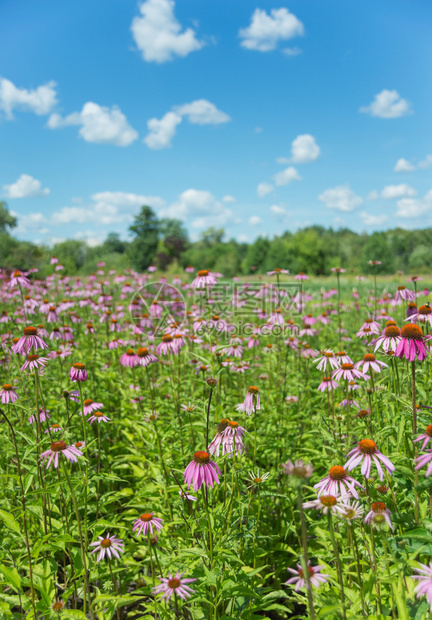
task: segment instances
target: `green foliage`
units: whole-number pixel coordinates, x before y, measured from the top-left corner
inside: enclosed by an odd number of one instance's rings
[[[134,223],[128,228],[134,237],[127,250],[128,255],[135,269],[143,271],[148,268],[153,262],[158,244],[160,228],[158,219],[152,208],[148,206],[142,206],[140,212],[134,219]]]
[[[17,219],[15,216],[11,215],[7,207],[7,203],[4,201],[0,201],[0,233],[3,233],[17,226]]]

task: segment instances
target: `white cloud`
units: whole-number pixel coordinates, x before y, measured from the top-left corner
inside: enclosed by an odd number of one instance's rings
[[[290,57],[293,57],[301,54],[302,52],[302,50],[300,48],[296,47],[292,48],[286,48],[282,49],[282,52],[286,55]]]
[[[239,234],[237,237],[237,241],[240,243],[248,243],[249,240],[247,235],[243,234]]]
[[[50,129],[56,129],[68,126],[81,126],[79,133],[84,140],[91,143],[110,144],[123,147],[129,145],[138,138],[138,134],[129,124],[125,115],[115,105],[111,108],[101,106],[93,102],[86,102],[83,106],[81,112],[75,112],[63,118],[58,114],[51,115],[47,124]]]
[[[192,124],[204,125],[211,124],[220,124],[225,123],[231,120],[229,116],[220,110],[212,103],[204,99],[200,99],[183,105],[173,107],[172,111],[165,114],[161,119],[153,118],[147,122],[149,133],[143,140],[150,149],[158,150],[172,147],[171,142],[176,133],[177,127],[185,117]]]
[[[55,82],[49,82],[32,90],[22,89],[16,87],[11,81],[4,78],[0,78],[0,109],[4,111],[7,118],[12,120],[13,116],[12,112],[15,108],[41,115],[49,114],[52,109],[57,103],[55,86]]]
[[[96,247],[102,244],[103,240],[101,236],[96,236],[94,235],[94,231],[89,231],[88,229],[88,231],[76,233],[74,237],[80,240],[84,240],[89,247]]]
[[[14,183],[10,185],[4,185],[3,190],[7,191],[6,197],[10,199],[44,196],[48,195],[51,191],[47,188],[42,188],[42,185],[40,181],[27,174],[21,174],[18,180]]]
[[[407,172],[415,170],[415,166],[409,162],[409,161],[404,158],[400,158],[396,163],[394,169],[395,172]]]
[[[283,165],[289,164],[291,160],[285,157],[279,157],[275,159],[276,163]]]
[[[368,214],[370,213],[365,212],[361,212],[360,217],[363,222],[366,226],[377,226],[381,225],[388,220],[388,216],[384,214],[378,215]]]
[[[426,213],[432,210],[432,189],[424,197],[423,199],[403,198],[397,201],[398,209],[396,213],[396,217],[405,218],[413,218],[420,217]]]
[[[175,56],[186,57],[189,53],[203,48],[204,42],[197,39],[195,31],[189,28],[182,32],[181,24],[177,20],[174,14],[175,4],[173,0],[148,0],[140,5],[141,16],[133,19],[131,28],[134,39],[145,61],[161,63],[173,60]]]
[[[31,213],[25,214],[21,214],[11,211],[11,214],[18,219],[18,225],[16,229],[16,233],[30,232],[28,231],[43,233],[48,231],[41,227],[47,223],[47,219],[42,213],[38,212]]]
[[[283,40],[287,40],[304,34],[304,27],[301,21],[293,14],[289,12],[286,8],[272,9],[269,15],[266,11],[257,8],[254,12],[251,18],[251,22],[249,26],[239,31],[239,37],[242,39],[241,46],[250,50],[255,50],[263,52],[271,51],[277,48],[279,41]]]
[[[349,185],[343,185],[325,190],[318,198],[323,202],[327,208],[334,209],[344,212],[348,212],[353,210],[358,207],[363,203],[363,199],[355,194],[349,187]]]
[[[427,155],[426,158],[418,163],[418,167],[422,169],[425,169],[431,166],[432,166],[432,155]]]
[[[369,106],[361,107],[359,112],[370,114],[371,116],[388,119],[401,117],[412,113],[411,104],[400,96],[396,90],[389,91],[385,89],[376,95],[373,101]]]
[[[93,203],[85,207],[81,206],[65,207],[54,213],[52,217],[52,222],[56,225],[72,224],[75,223],[81,224],[91,222],[101,225],[123,224],[131,221],[134,213],[143,205],[148,205],[158,209],[164,206],[165,202],[158,196],[151,196],[122,192],[114,192],[106,191],[96,193],[91,196]]]
[[[310,134],[302,134],[293,140],[291,147],[292,163],[308,163],[317,159],[320,154],[320,148],[317,144],[315,138]]]
[[[377,190],[373,190],[368,194],[367,199],[368,200],[378,200],[380,197],[380,195],[378,191]]]
[[[233,213],[213,196],[210,192],[202,190],[188,189],[180,194],[178,200],[165,209],[161,210],[160,215],[175,218],[190,222],[190,225],[194,228],[200,229],[207,228],[211,226],[219,227],[223,227],[233,219]]]
[[[286,209],[278,205],[273,205],[270,207],[270,211],[277,217],[283,217],[287,215]]]
[[[282,171],[278,173],[273,177],[277,186],[283,186],[287,185],[293,181],[298,181],[302,179],[295,168],[291,166]]]
[[[254,226],[260,225],[262,223],[262,219],[258,216],[254,215],[249,218],[249,225]]]
[[[173,108],[175,112],[181,116],[186,116],[189,122],[193,124],[205,125],[208,124],[218,124],[225,123],[231,120],[229,116],[223,112],[217,109],[217,107],[212,103],[204,99],[196,100],[190,103],[179,106]]]
[[[273,185],[270,184],[265,182],[263,182],[258,184],[257,189],[257,193],[260,198],[263,198],[273,191],[274,189]]]
[[[407,184],[401,184],[397,185],[392,185],[384,187],[381,193],[381,197],[385,199],[395,199],[405,197],[412,197],[417,194],[417,190]]]
[[[150,149],[158,150],[172,147],[171,140],[175,136],[177,125],[182,122],[182,117],[173,112],[167,112],[161,119],[153,118],[148,121],[147,124],[149,130],[149,134],[143,140]]]
[[[226,203],[234,203],[236,202],[236,198],[230,195],[225,195],[222,199],[223,202]]]

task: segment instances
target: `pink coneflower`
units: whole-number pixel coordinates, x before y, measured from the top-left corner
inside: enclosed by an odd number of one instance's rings
[[[397,346],[395,352],[395,356],[402,359],[406,359],[411,362],[418,358],[419,361],[424,361],[426,358],[428,353],[426,348],[422,330],[419,326],[413,323],[410,323],[402,327],[401,332],[401,340]]]
[[[430,610],[432,613],[432,565],[428,566],[420,563],[419,562],[420,568],[415,568],[413,569],[419,573],[418,575],[412,575],[411,578],[419,581],[415,587],[414,591],[416,592],[417,598],[421,598],[424,594],[430,606]]]
[[[28,278],[23,275],[21,271],[17,270],[13,273],[13,274],[9,282],[9,287],[12,288],[17,285],[25,288],[30,287],[30,282]]]
[[[40,422],[44,422],[48,419],[50,419],[49,410],[45,410],[41,408],[39,408],[39,420]],[[28,423],[34,424],[36,420],[36,418],[34,414],[32,414],[28,419]]]
[[[370,524],[374,527],[379,528],[379,526],[386,522],[392,531],[392,525],[390,517],[391,513],[383,502],[378,501],[371,504],[371,510],[366,516],[364,520],[365,524]]]
[[[150,364],[154,363],[158,361],[158,359],[156,356],[149,352],[148,348],[145,347],[141,347],[137,349],[138,364],[144,367]]]
[[[178,352],[173,336],[170,334],[164,334],[162,337],[162,342],[157,346],[156,351],[156,355],[161,355],[177,354]]]
[[[428,465],[425,475],[425,477],[429,477],[431,475],[432,471],[432,450],[426,450],[425,454],[423,454],[415,459],[416,467],[415,465],[415,470],[421,469],[422,468],[427,465]]]
[[[119,552],[121,554],[124,550],[124,544],[122,540],[113,536],[111,537],[109,533],[106,538],[99,536],[99,540],[90,544],[90,546],[96,548],[90,553],[92,554],[99,551],[97,562],[100,562],[106,555],[110,560],[112,556],[118,559],[120,558]]]
[[[398,285],[395,295],[395,301],[414,301],[415,297],[414,292],[409,289],[407,289],[404,285],[400,285],[399,287]]]
[[[384,455],[378,450],[375,442],[370,439],[364,439],[359,442],[358,446],[349,452],[348,457],[350,457],[343,467],[349,471],[351,471],[361,463],[362,463],[361,472],[366,478],[370,478],[372,461],[374,462],[377,468],[379,477],[381,482],[384,478],[381,462],[384,466],[391,477],[395,467],[388,457]]]
[[[208,287],[214,286],[217,282],[217,278],[211,273],[207,270],[201,270],[197,272],[197,276],[192,282],[191,286],[196,289],[204,289]]]
[[[157,267],[153,265],[151,265],[148,267],[148,271],[151,273],[153,273],[157,271]]]
[[[88,423],[91,424],[96,421],[99,423],[106,422],[110,421],[110,419],[101,412],[97,411],[93,413],[93,415],[88,418]]]
[[[290,271],[286,269],[276,268],[272,271],[267,272],[267,274],[268,276],[284,274],[287,275],[289,275]]]
[[[120,359],[120,363],[123,367],[127,367],[132,368],[138,365],[139,365],[139,359],[134,350],[132,349],[127,349],[127,351],[121,355]]]
[[[44,431],[46,433],[44,434],[59,432],[63,430],[63,428],[58,424],[51,424],[50,428]]]
[[[341,503],[341,498],[331,495],[320,495],[317,499],[313,500],[303,503],[303,509],[312,509],[321,510],[325,515],[329,512],[335,514],[343,512],[343,507]]]
[[[392,320],[391,322],[392,324],[386,326],[383,334],[379,337],[371,342],[371,345],[375,345],[375,353],[381,346],[385,352],[391,351],[395,351],[398,345],[401,341],[401,331]]]
[[[95,331],[93,323],[89,322],[86,326],[85,335],[91,334],[95,333]]]
[[[188,273],[194,273],[195,270],[193,266],[189,265],[185,268],[185,272]]]
[[[1,401],[3,405],[4,404],[13,403],[20,399],[19,398],[19,397],[15,390],[15,389],[12,385],[8,384],[3,384],[2,388],[0,390]]]
[[[298,402],[298,396],[288,395],[285,399],[287,403],[294,403]]]
[[[359,501],[353,501],[352,504],[348,495],[342,501],[344,512],[340,515],[347,519],[350,522],[355,519],[361,519],[364,514],[364,508]]]
[[[190,494],[182,490],[179,490],[179,494],[182,499],[192,501],[198,501],[197,498]]]
[[[79,391],[77,390],[73,390],[69,391],[67,390],[63,390],[62,397],[78,403],[79,401]]]
[[[98,410],[99,409],[104,406],[102,403],[97,403],[93,401],[94,400],[88,398],[83,401],[83,411],[84,415],[88,415],[94,411]]]
[[[259,389],[254,386],[250,386],[246,395],[244,402],[237,405],[236,410],[241,412],[245,412],[249,415],[260,409],[260,404]],[[254,403],[254,396],[256,396],[256,400]]]
[[[300,564],[297,564],[297,569],[293,569],[289,568],[287,570],[295,576],[287,580],[284,584],[295,584],[295,589],[296,593],[300,588],[307,588],[308,584],[306,579],[302,568]],[[324,567],[319,565],[311,568],[309,561],[308,565],[309,577],[310,584],[315,587],[318,587],[324,583],[326,583],[329,576],[320,572]]]
[[[59,460],[59,454],[63,455],[70,463],[77,462],[79,456],[80,457],[83,456],[82,452],[74,446],[70,445],[69,446],[62,440],[53,442],[48,450],[44,452],[40,455],[40,460],[47,461],[47,470],[52,463],[54,464],[54,468],[58,468]]]
[[[369,333],[378,334],[380,331],[380,324],[375,320],[371,318],[367,319],[366,319],[360,328],[360,331],[366,329],[364,328],[369,328]]]
[[[413,323],[429,323],[429,326],[432,327],[432,309],[429,303],[427,303],[423,306],[420,306],[416,314],[413,314],[410,318]],[[409,319],[405,319],[406,321]]]
[[[302,281],[309,280],[309,276],[302,272],[300,272],[300,273],[294,276],[294,279],[298,281]]]
[[[86,370],[85,364],[78,362],[73,364],[70,370],[70,378],[72,382],[85,382],[88,378],[88,374]]]
[[[369,376],[359,370],[351,363],[343,363],[340,368],[337,369],[332,372],[332,378],[336,380],[344,379],[350,381],[355,381],[355,379],[369,379]]]
[[[421,448],[422,452],[426,447],[429,442],[432,438],[432,424],[431,424],[426,427],[425,432],[413,440],[415,444],[415,442],[423,441]]]
[[[210,454],[205,451],[199,451],[194,454],[193,459],[186,468],[184,474],[184,480],[189,490],[190,485],[193,484],[195,491],[198,491],[204,482],[206,487],[213,487],[215,483],[219,484],[219,479],[218,474],[221,475],[221,471],[216,463],[210,460]]]
[[[323,392],[326,390],[333,390],[337,388],[339,384],[335,381],[329,376],[324,376],[318,388],[319,391]]]
[[[376,359],[375,354],[368,353],[363,356],[363,359],[355,363],[355,369],[361,369],[366,374],[371,368],[375,372],[380,373],[383,368],[388,368],[388,365],[381,361]]]
[[[44,357],[40,357],[38,354],[28,355],[22,367],[19,369],[23,372],[28,369],[31,373],[39,368],[44,368],[49,360]]]
[[[153,525],[157,531],[161,531],[163,527],[163,519],[159,518],[153,516],[154,513],[144,513],[133,523],[133,530],[137,536],[142,534],[146,537],[148,530],[152,536],[153,533]]]
[[[185,571],[182,574],[177,571],[174,577],[168,572],[168,578],[161,577],[160,579],[162,583],[152,589],[153,594],[162,594],[161,599],[169,600],[173,594],[178,595],[183,600],[191,596],[195,591],[186,584],[196,582],[196,578],[183,578]]]
[[[219,421],[216,435],[208,447],[208,450],[211,455],[216,454],[218,457],[222,446],[222,455],[230,454],[231,456],[235,454],[241,455],[245,453],[246,449],[243,443],[243,436],[246,431],[236,422],[224,418]]]
[[[333,495],[336,496],[345,495],[349,493],[358,499],[358,494],[355,487],[357,486],[364,490],[364,488],[360,483],[350,476],[344,468],[340,466],[334,466],[329,469],[329,474],[313,487],[317,489],[318,496],[325,494]]]
[[[353,360],[347,355],[345,351],[340,351],[335,353],[337,361],[338,359],[339,365],[346,364],[353,364]]]
[[[339,368],[340,364],[339,360],[336,357],[333,351],[327,349],[321,352],[321,356],[314,360],[313,363],[317,363],[317,369],[325,372],[328,364],[330,365],[333,370]]]
[[[16,354],[28,354],[33,347],[36,351],[38,348],[47,349],[48,346],[38,334],[38,330],[34,326],[29,326],[24,328],[23,336],[11,347],[13,352]]]
[[[293,477],[299,479],[309,479],[312,475],[314,471],[312,464],[306,463],[301,459],[297,459],[294,463],[290,460],[287,461],[287,463],[283,463],[281,466],[285,474]]]
[[[190,401],[189,400],[188,405],[185,405],[183,404],[179,406],[184,410],[189,413],[191,413],[196,409],[196,405],[192,405]]]

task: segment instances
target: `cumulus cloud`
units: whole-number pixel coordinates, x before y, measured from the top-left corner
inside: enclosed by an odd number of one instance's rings
[[[292,163],[308,163],[316,160],[320,154],[320,148],[317,144],[315,138],[310,134],[302,134],[293,140],[291,147]]]
[[[379,226],[381,225],[388,220],[388,216],[384,214],[378,215],[376,215],[370,214],[366,212],[361,212],[360,217],[363,222],[366,226]]]
[[[405,197],[412,197],[417,194],[417,190],[407,184],[401,184],[397,185],[391,185],[384,187],[381,193],[381,197],[385,199],[395,199]]]
[[[234,203],[236,202],[236,198],[230,195],[225,195],[222,199],[223,202],[226,203]]]
[[[275,182],[277,186],[283,186],[287,185],[293,181],[297,181],[301,180],[301,178],[297,171],[294,167],[291,166],[273,176]]]
[[[396,163],[394,169],[395,172],[407,172],[412,171],[416,168],[415,167],[414,165],[404,158],[400,158]]]
[[[396,213],[396,217],[405,218],[417,218],[432,210],[432,189],[422,199],[404,198],[398,200],[397,204],[398,208]]]
[[[91,143],[108,144],[124,147],[129,145],[138,138],[138,134],[129,124],[125,115],[115,106],[110,108],[102,106],[93,102],[88,102],[83,105],[81,112],[75,112],[63,118],[58,114],[52,114],[49,119],[47,124],[50,129],[56,129],[68,126],[80,126],[79,135],[86,141]]]
[[[432,167],[432,155],[427,155],[426,158],[418,163],[418,168],[425,169],[430,167],[431,165]]]
[[[50,113],[53,108],[57,103],[57,94],[55,89],[56,83],[51,81],[32,90],[22,89],[15,86],[10,80],[0,77],[0,110],[3,110],[8,119],[13,119],[13,109],[19,109],[25,111],[32,112],[38,115],[45,115]]]
[[[257,189],[257,195],[261,198],[263,198],[273,191],[274,189],[273,185],[270,184],[265,182],[263,182],[258,184]]]
[[[60,225],[76,223],[81,224],[89,222],[93,222],[102,225],[123,224],[132,220],[133,214],[137,212],[140,207],[144,205],[148,205],[157,209],[165,206],[165,201],[159,197],[122,192],[117,192],[106,191],[96,193],[91,196],[92,202],[89,206],[67,206],[54,213],[52,217],[52,222],[56,225]]]
[[[42,188],[42,185],[40,181],[27,174],[22,174],[15,183],[3,186],[3,190],[6,192],[5,197],[11,199],[45,196],[49,194],[50,190],[47,188]]]
[[[363,203],[363,199],[355,194],[347,184],[325,190],[318,198],[324,203],[327,208],[333,209],[344,212],[352,211]]]
[[[272,51],[277,48],[279,42],[283,40],[288,40],[304,34],[304,26],[300,20],[286,8],[272,9],[269,15],[266,11],[257,8],[252,15],[250,25],[246,28],[239,30],[239,37],[242,39],[241,46],[246,49],[264,52]]]
[[[249,218],[249,225],[254,226],[256,226],[262,224],[262,219],[258,216],[254,215]]]
[[[191,188],[181,193],[178,199],[166,208],[161,210],[160,215],[175,218],[189,222],[192,227],[198,229],[203,229],[211,226],[222,227],[234,219],[232,211],[214,197],[210,192]]]
[[[396,118],[408,115],[412,113],[411,104],[400,96],[396,90],[387,90],[385,89],[378,93],[375,97],[371,104],[360,108],[360,112],[370,114],[371,116],[388,119],[392,118]]]
[[[206,125],[211,124],[213,125],[226,123],[231,120],[229,116],[220,110],[212,103],[204,99],[200,99],[189,103],[178,106],[174,106],[172,110],[164,115],[161,119],[153,118],[146,123],[150,133],[143,140],[149,148],[157,150],[168,148],[172,146],[171,142],[176,133],[177,127],[185,117],[191,124]]]
[[[11,211],[11,214],[18,219],[18,225],[16,231],[17,233],[32,232],[37,232],[42,233],[46,232],[46,228],[44,228],[47,222],[46,218],[43,214],[39,212],[35,212],[26,214],[21,214]]]
[[[141,16],[133,18],[131,28],[134,39],[145,61],[161,63],[173,60],[175,56],[186,57],[189,53],[203,48],[204,42],[197,39],[195,31],[190,28],[182,31],[182,27],[176,18],[174,12],[175,4],[173,0],[148,0],[139,5]]]
[[[286,209],[278,205],[273,205],[270,207],[270,211],[277,217],[281,217],[287,215]]]
[[[296,47],[292,48],[286,48],[282,49],[282,52],[286,55],[290,57],[296,56],[301,54],[302,52],[302,50],[300,48]]]

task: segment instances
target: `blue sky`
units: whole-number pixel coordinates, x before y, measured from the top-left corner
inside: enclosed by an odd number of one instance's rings
[[[432,59],[432,4],[427,1],[294,0],[290,3],[271,0],[144,0],[67,1],[2,0],[0,12],[0,194],[19,219],[18,237],[49,244],[63,238],[82,238],[96,245],[112,230],[126,237],[128,228],[141,203],[151,204],[159,215],[183,219],[193,239],[210,225],[225,228],[228,237],[251,241],[259,234],[271,235],[312,224],[372,231],[400,226],[414,228],[432,225],[432,121],[430,68]]]

